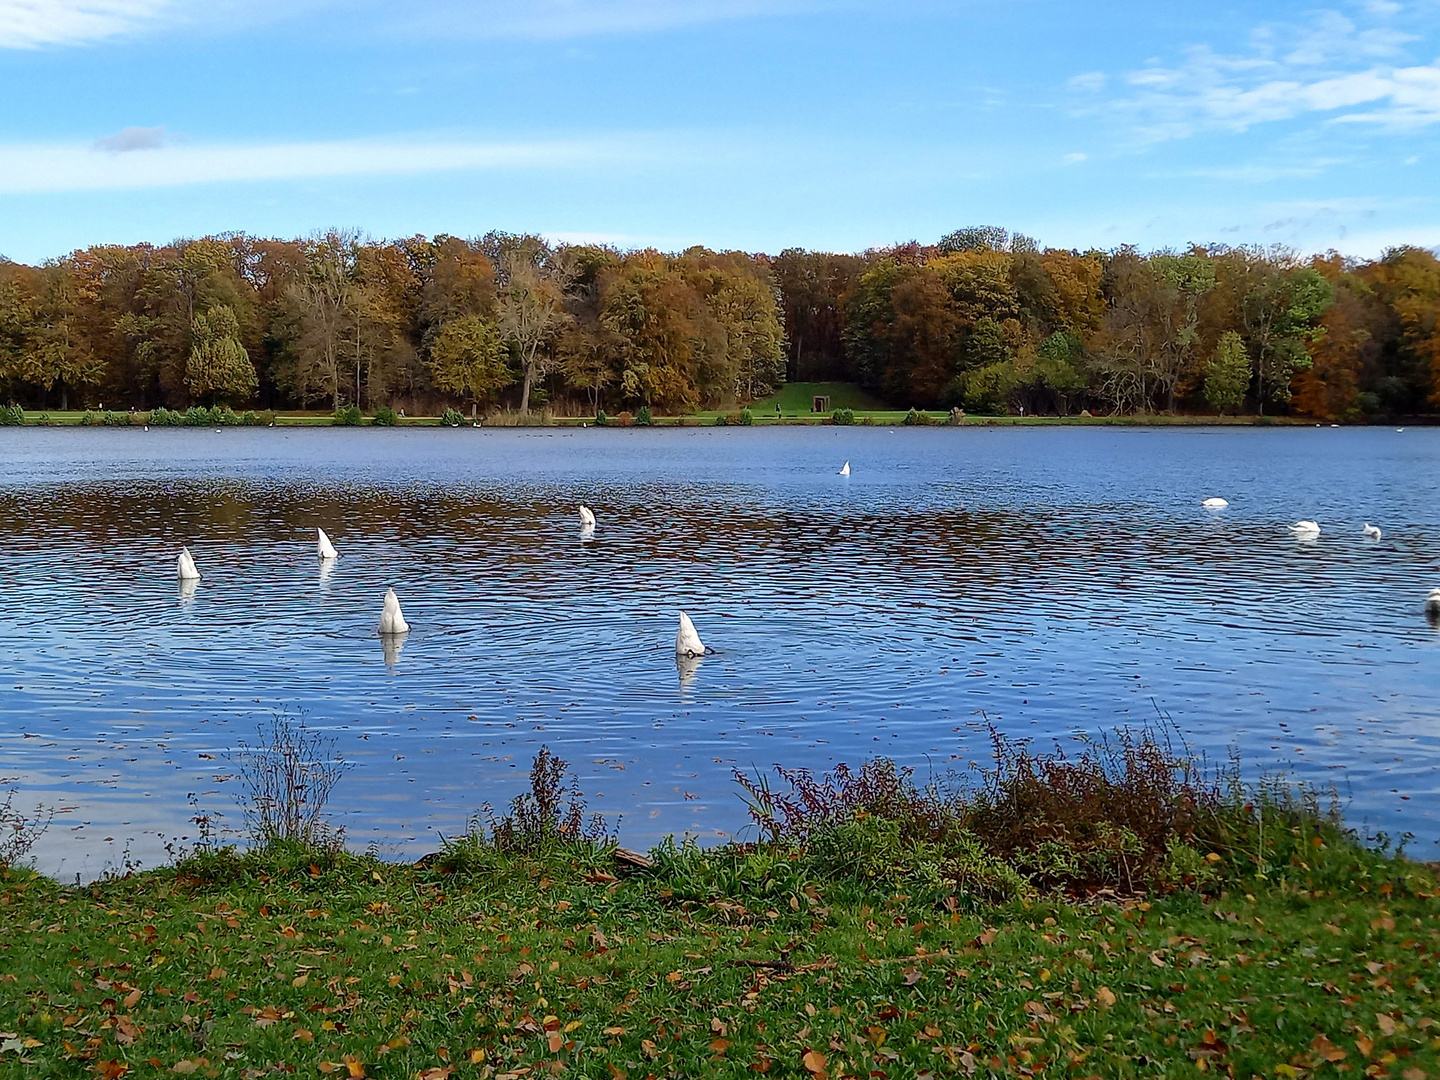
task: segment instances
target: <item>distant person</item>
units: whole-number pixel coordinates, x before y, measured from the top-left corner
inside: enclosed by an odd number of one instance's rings
[[[781,405],[777,402],[775,406],[777,421],[781,420],[783,417]]]

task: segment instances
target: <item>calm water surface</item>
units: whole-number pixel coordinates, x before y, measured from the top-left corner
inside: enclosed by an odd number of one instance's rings
[[[235,815],[232,750],[276,710],[301,710],[355,765],[335,797],[351,843],[409,857],[433,848],[486,802],[501,805],[521,789],[532,754],[544,743],[571,762],[588,797],[639,847],[670,831],[729,837],[747,824],[730,771],[780,763],[820,768],[882,752],[936,775],[986,756],[985,724],[1044,743],[1168,714],[1195,748],[1222,759],[1234,745],[1248,764],[1339,789],[1354,825],[1416,835],[1415,854],[1440,858],[1440,638],[1421,613],[1424,594],[1440,582],[1440,430],[745,429],[741,430],[1,430],[0,779],[62,810],[38,857],[48,871],[91,876],[125,858],[155,861],[197,808]],[[397,589],[414,629],[396,655],[374,630],[386,586]],[[678,609],[690,613],[715,656],[678,668],[672,645]],[[188,543],[205,577],[189,596],[176,586],[174,554]],[[313,551],[316,525],[331,533],[342,557],[324,574]],[[1308,516],[1325,526],[1318,542],[1297,541],[1286,526]],[[583,542],[574,508],[582,500],[598,512],[599,529]],[[1210,494],[1232,503],[1217,515],[1198,506]],[[1387,530],[1378,544],[1360,536],[1365,520]]]

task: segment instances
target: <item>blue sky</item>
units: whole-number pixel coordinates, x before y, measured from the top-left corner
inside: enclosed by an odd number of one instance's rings
[[[229,230],[293,237],[331,226],[356,227],[378,238],[441,232],[470,236],[496,228],[636,246],[854,250],[905,239],[931,240],[963,224],[1003,224],[1055,247],[1178,246],[1192,241],[1273,244],[1370,256],[1395,243],[1440,244],[1440,0],[1373,0],[1335,4],[1271,3],[829,0],[0,0],[0,253],[32,262],[93,243],[157,241]]]

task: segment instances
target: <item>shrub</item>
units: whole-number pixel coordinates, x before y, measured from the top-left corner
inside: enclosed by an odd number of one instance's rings
[[[103,422],[103,415],[96,411],[87,409],[83,414],[79,422],[83,426],[100,426]]]
[[[147,423],[153,426],[179,426],[185,422],[185,414],[170,410],[162,406],[152,410],[148,414]]]
[[[852,425],[856,423],[856,417],[853,409],[845,408],[834,409],[831,415],[831,423],[835,425]]]
[[[210,423],[215,426],[239,426],[241,422],[241,417],[237,415],[229,405],[215,406],[210,411]]]
[[[874,416],[865,416],[858,419],[858,424],[862,426],[876,426],[877,422]]]
[[[250,839],[262,847],[282,843],[297,844],[309,848],[339,848],[344,829],[333,829],[324,818],[324,809],[332,792],[350,765],[334,754],[334,742],[308,729],[302,719],[282,713],[275,715],[268,726],[260,729],[261,742],[255,746],[241,741],[231,759],[236,765],[243,790],[241,809]]]
[[[15,807],[16,789],[9,789],[0,803],[0,871],[19,865],[54,819],[54,811],[38,805],[32,815],[26,815]]]
[[[239,416],[238,421],[241,426],[260,426],[260,420],[257,414],[252,410],[248,410]]]
[[[906,426],[925,426],[930,425],[935,422],[928,412],[923,411],[911,408],[902,421],[902,424]]]
[[[715,417],[714,426],[727,426],[729,422],[728,417],[724,414],[720,414]]]
[[[738,421],[741,426],[751,426],[754,422],[754,418],[749,406],[740,409]]]
[[[642,405],[639,409],[635,421],[636,425],[641,426],[653,426],[653,420],[651,411],[648,405]]]
[[[627,409],[617,414],[614,418],[614,422],[623,427],[627,427],[632,426],[634,419],[631,413]]]
[[[608,422],[608,418],[603,409],[599,409],[596,414],[595,421],[596,426],[605,426]]]
[[[276,422],[278,414],[275,410],[263,410],[254,416],[257,426],[273,426]]]
[[[210,411],[202,406],[191,406],[183,415],[183,425],[188,426],[207,426],[210,422]]]
[[[465,418],[462,413],[453,408],[447,408],[441,416],[440,421],[443,426],[454,428],[458,428],[465,422]]]
[[[363,420],[363,415],[358,405],[350,405],[337,408],[334,414],[332,422],[333,426],[359,426]]]
[[[24,409],[18,405],[0,406],[0,426],[21,426],[24,422]]]
[[[396,426],[398,423],[398,417],[395,411],[388,407],[382,406],[374,411],[372,423],[377,426]]]
[[[101,423],[105,426],[117,427],[122,426],[129,426],[129,417],[127,413],[122,413],[106,410],[101,417]]]

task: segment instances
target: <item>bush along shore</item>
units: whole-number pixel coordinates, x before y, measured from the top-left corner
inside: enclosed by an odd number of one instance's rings
[[[646,855],[626,851],[567,785],[565,764],[542,750],[526,793],[411,866],[348,853],[318,811],[344,768],[318,754],[306,731],[288,723],[247,761],[252,845],[242,852],[203,838],[168,867],[68,887],[13,865],[0,881],[0,1076],[301,1076],[443,1078],[752,1076],[885,1078],[941,1076],[1168,1077],[1213,1072],[1235,1077],[1439,1077],[1440,890],[1430,869],[1360,840],[1318,804],[1278,784],[1245,789],[1229,775],[1206,775],[1152,737],[1123,735],[1075,754],[1040,755],[997,738],[994,766],[953,786],[922,786],[886,759],[820,776],[785,769],[736,777],[755,824],[754,842],[706,849],[670,840]]]

